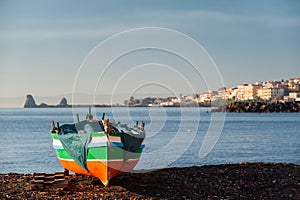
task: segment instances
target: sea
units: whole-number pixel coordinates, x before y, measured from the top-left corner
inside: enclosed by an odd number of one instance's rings
[[[97,107],[92,109],[93,119],[101,119],[102,113],[113,122],[125,123],[129,126],[134,126],[138,122],[144,121],[146,134],[144,150],[139,162],[135,169],[153,169],[169,167],[181,167],[211,165],[246,162],[280,162],[300,164],[300,113],[211,113],[209,108],[159,107]],[[63,170],[52,146],[52,139],[50,133],[52,119],[61,124],[73,123],[78,113],[79,119],[84,119],[89,108],[0,108],[0,174],[13,172],[20,173],[47,172],[51,173]]]

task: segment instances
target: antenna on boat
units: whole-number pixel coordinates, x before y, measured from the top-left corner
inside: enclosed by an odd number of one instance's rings
[[[61,130],[60,129],[59,122],[57,122],[57,126],[58,132],[59,134]]]
[[[55,133],[55,131],[56,129],[54,120],[52,120],[52,128],[51,133]]]
[[[86,119],[90,120],[94,118],[93,117],[91,113],[91,106],[89,106],[88,115],[87,113]]]
[[[77,122],[78,124],[80,120],[79,118],[79,114],[76,114]]]
[[[144,128],[145,124],[143,120],[141,123],[141,130],[144,131]]]

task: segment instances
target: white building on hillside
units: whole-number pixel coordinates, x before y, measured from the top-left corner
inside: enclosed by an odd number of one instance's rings
[[[283,88],[275,87],[262,87],[264,88],[259,88],[257,92],[257,96],[261,98],[261,99],[268,100],[269,100],[277,96],[282,96],[282,98],[284,94],[284,90]]]
[[[238,85],[238,87],[237,100],[253,100],[256,96],[257,98],[258,89],[262,88],[263,87],[259,84],[242,84]]]
[[[217,95],[219,93],[216,91],[209,90],[208,92],[200,94],[198,97],[198,101],[199,103],[210,102],[212,101],[213,97]]]

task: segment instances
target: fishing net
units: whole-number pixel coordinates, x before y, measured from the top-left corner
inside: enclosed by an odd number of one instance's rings
[[[64,148],[67,152],[74,160],[80,166],[87,171],[89,171],[87,167],[87,161],[88,145],[90,141],[91,137],[91,133],[96,132],[103,132],[103,126],[101,126],[98,122],[94,122],[84,121],[76,124],[66,124],[61,126],[60,128],[61,130],[59,134],[59,139],[61,142]]]

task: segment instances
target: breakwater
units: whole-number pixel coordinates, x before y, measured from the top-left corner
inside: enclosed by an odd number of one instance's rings
[[[231,102],[233,103],[229,103],[225,106],[212,110],[212,112],[241,112],[239,113],[246,112],[267,113],[274,112],[300,112],[300,102]]]

